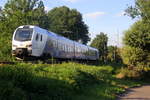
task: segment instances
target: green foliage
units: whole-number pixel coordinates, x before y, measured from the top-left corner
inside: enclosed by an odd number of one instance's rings
[[[121,63],[122,61],[120,51],[118,47],[116,46],[108,46],[108,52],[107,59],[109,62],[116,63]]]
[[[125,32],[124,43],[128,46],[124,47],[124,48],[122,52],[122,55],[124,63],[128,65],[138,66],[138,64],[142,64],[146,66],[148,66],[149,58],[150,52],[149,54],[150,48],[150,30],[149,32],[150,25],[148,23],[144,23],[144,21],[139,21],[135,23],[129,30]]]
[[[131,69],[133,70],[127,68],[123,68],[119,71],[121,72],[117,75],[122,77],[119,78],[124,78],[137,79],[141,78],[141,71],[135,70]]]
[[[145,21],[150,22],[150,18],[149,20],[150,16],[150,1],[148,0],[135,0],[135,6],[131,6],[127,8],[129,9],[126,9],[126,14],[132,17],[133,18],[135,18],[140,16],[142,19],[143,20],[147,20]]]
[[[126,9],[126,14],[132,17],[133,18],[140,17],[140,20],[139,20],[132,25],[130,29],[125,32],[124,40],[123,40],[125,45],[126,45],[122,50],[122,54],[123,62],[128,65],[128,68],[122,68],[119,75],[124,78],[142,79],[143,77],[145,80],[148,75],[149,77],[149,70],[145,70],[145,68],[149,68],[150,66],[150,62],[149,64],[150,58],[149,60],[150,54],[150,30],[149,32],[150,26],[150,1],[148,0],[135,0],[135,4],[134,8],[133,6],[128,7],[128,9]]]
[[[0,93],[1,91],[0,98],[2,100],[31,100],[81,100],[81,98],[84,100],[115,100],[115,93],[119,93],[124,91],[125,90],[119,86],[124,84],[122,82],[125,80],[114,79],[112,75],[113,68],[110,66],[92,66],[75,63],[67,63],[51,65],[45,64],[29,64],[19,63],[21,64],[11,65],[4,65],[0,67]],[[132,82],[128,81],[128,85]]]
[[[146,80],[144,81],[149,80],[150,74],[150,67],[138,66],[139,67],[135,67],[123,68],[119,70],[119,75],[118,73],[117,77],[127,79],[131,79],[142,80]]]
[[[134,65],[138,66],[138,64],[142,64],[146,66],[149,66],[150,47],[150,30],[149,32],[150,26],[149,20],[150,12],[150,1],[148,0],[136,0],[135,3],[135,7],[130,7],[126,10],[128,14],[132,17],[141,16],[141,20],[138,21],[134,23],[130,29],[125,32],[124,40],[125,45],[130,46],[123,50],[123,53],[126,53],[124,54],[123,55],[124,62],[129,65]]]
[[[45,12],[44,10],[44,6],[42,1],[40,0],[8,0],[8,1],[5,5],[3,12],[3,16],[6,21],[9,21],[8,25],[12,25],[14,26],[13,28],[18,26],[21,25],[25,25],[29,24],[33,25],[37,25],[44,28],[48,28],[49,27],[45,25],[49,25],[47,23],[46,17],[47,17]],[[12,24],[16,23],[15,24],[15,25]],[[40,21],[42,20],[43,22]]]
[[[52,31],[57,33],[61,35],[71,39],[74,40],[79,41],[79,39],[82,43],[86,44],[90,39],[88,35],[88,29],[87,25],[83,22],[83,19],[81,13],[79,12],[75,9],[69,9],[68,7],[64,6],[60,7],[58,7],[54,8],[48,12],[48,15],[50,24],[51,24],[49,29]]]
[[[0,38],[0,60],[4,61],[8,61],[13,60],[13,57],[11,55],[11,40],[10,42],[12,34],[8,36],[7,32],[6,34],[4,33],[2,33],[2,34],[0,34],[1,37],[4,37],[2,38]],[[4,34],[5,34],[5,36],[3,35]],[[8,38],[5,38],[6,37]]]
[[[122,56],[124,64],[126,64],[132,66],[138,66],[136,65],[141,64],[145,62],[146,60],[145,61],[146,57],[146,53],[141,49],[139,48],[129,47],[131,46],[127,46],[123,48],[122,51]]]
[[[48,26],[46,18],[47,17],[45,12],[44,10],[44,6],[42,1],[40,0],[8,0],[8,2],[6,3],[2,13],[2,17],[3,23],[1,24],[5,25],[6,28],[9,27],[10,31],[7,31],[12,33],[16,27],[20,26],[21,25],[29,25],[27,24],[33,25],[37,25],[44,28],[48,28]],[[41,21],[42,19],[42,23]]]
[[[107,49],[108,51],[107,45],[108,39],[107,35],[102,32],[100,34],[96,36],[96,38],[92,41],[91,46],[98,49],[99,50],[99,54],[100,60],[102,60],[104,63],[106,61],[108,52]]]
[[[41,71],[39,72],[30,67],[27,66],[29,65],[20,65],[16,66],[5,66],[0,68],[0,78],[3,80],[0,80],[0,92],[1,90],[0,99],[3,100],[24,100],[31,100],[29,99],[36,100],[43,100],[41,99],[48,100],[61,100],[59,99],[70,100],[70,92],[66,92],[69,91],[70,91],[66,82],[57,80],[55,79],[51,79],[50,77],[43,75],[47,73],[45,73]],[[41,74],[42,73],[44,74]],[[4,83],[6,84],[3,84]]]
[[[130,29],[125,32],[124,42],[125,44],[130,46],[133,47],[141,48],[142,50],[146,50],[150,51],[150,32],[149,28],[150,30],[150,26],[149,24],[142,21],[139,21],[135,23]]]

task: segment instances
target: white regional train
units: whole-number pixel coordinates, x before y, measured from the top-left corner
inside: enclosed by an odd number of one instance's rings
[[[54,33],[36,26],[28,25],[23,25],[25,26],[21,26],[16,29],[13,35],[12,44],[12,55],[19,57],[24,56],[24,57],[28,56],[33,57],[52,57],[62,59],[70,59],[93,60],[97,60],[99,57],[99,53],[97,49],[84,45],[74,41],[68,39],[62,36],[58,35]]]

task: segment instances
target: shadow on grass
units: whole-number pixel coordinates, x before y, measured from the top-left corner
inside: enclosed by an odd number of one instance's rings
[[[77,94],[76,95],[74,99],[75,100],[111,100],[115,99],[115,94],[116,90],[118,87],[111,85],[112,84],[108,81],[109,79],[109,75],[107,76],[108,79],[103,79],[107,77],[105,76],[101,74],[103,76],[97,76],[93,74],[79,70],[78,72],[78,76],[77,74],[75,78],[74,76],[74,80],[77,81],[73,85],[75,88]],[[106,74],[105,72],[102,74]]]
[[[34,75],[32,71],[28,69],[15,67],[11,66],[0,67],[0,100],[71,100],[71,97],[73,93],[73,91],[71,87],[67,82],[60,80],[53,79],[44,77],[41,77],[37,75]]]

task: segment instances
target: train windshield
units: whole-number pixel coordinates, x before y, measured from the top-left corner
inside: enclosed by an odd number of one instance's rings
[[[17,30],[15,35],[14,39],[20,41],[30,41],[32,37],[33,29],[28,29],[30,28],[27,29],[21,28]]]

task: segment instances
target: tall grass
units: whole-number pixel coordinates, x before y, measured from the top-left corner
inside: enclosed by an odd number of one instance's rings
[[[75,63],[67,63],[50,65],[46,64],[31,64],[19,63],[21,64],[11,65],[5,65],[0,67],[0,100],[82,100],[80,99],[87,100],[110,100],[115,99],[116,95],[114,94],[119,93],[124,91],[125,90],[118,85],[120,82],[117,83],[118,79],[114,81],[114,78],[112,74],[113,70],[114,69],[110,66],[92,66]]]

